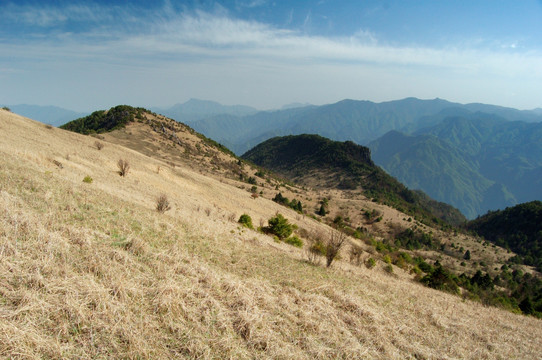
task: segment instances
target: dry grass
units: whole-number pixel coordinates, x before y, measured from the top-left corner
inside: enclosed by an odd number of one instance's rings
[[[111,143],[97,153],[92,138],[44,127],[9,113],[0,112],[0,305],[0,357],[28,359],[49,358],[187,358],[284,359],[389,358],[470,359],[540,358],[542,321],[479,305],[401,278],[338,261],[331,270],[306,263],[302,251],[228,221],[232,214],[246,213],[265,220],[279,211],[308,231],[328,231],[323,225],[306,218],[295,219],[296,214],[265,199],[252,200],[249,193],[182,167],[173,167]],[[156,210],[156,193],[167,192],[172,209],[161,215]],[[116,160],[124,157],[132,166],[129,177],[118,177]],[[95,180],[91,186],[80,181],[87,174]],[[63,168],[57,168],[49,159],[62,160]],[[208,215],[197,209],[210,209]]]

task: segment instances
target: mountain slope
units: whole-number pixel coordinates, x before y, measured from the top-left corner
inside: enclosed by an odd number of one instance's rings
[[[332,141],[317,135],[299,135],[273,138],[262,143],[243,155],[243,158],[297,181],[314,186],[314,178],[326,178],[327,182],[318,184],[322,186],[355,189],[360,185],[365,196],[372,198],[411,214],[427,219],[434,220],[429,205],[417,194],[411,191],[376,166],[371,159],[369,148],[360,146],[348,141],[343,143]],[[456,210],[448,206],[443,215],[445,221],[456,224],[461,223],[466,219]]]
[[[493,115],[480,113],[457,116],[449,116],[445,113],[438,116],[443,118],[435,125],[416,131],[413,136],[392,132],[369,144],[374,156],[375,162],[410,187],[422,189],[437,200],[447,202],[457,207],[471,219],[488,211],[535,199],[541,198],[542,194],[539,186],[541,182],[537,175],[542,172],[542,123],[511,122]]]
[[[469,218],[473,218],[482,211],[486,211],[496,205],[502,204],[513,205],[517,200],[504,188],[500,189],[496,183],[480,174],[478,163],[460,149],[453,146],[448,142],[431,135],[410,136],[397,132],[390,132],[369,145],[374,155],[373,160],[410,188],[417,189],[423,189],[431,197],[455,206]]]
[[[468,223],[468,228],[474,231],[488,240],[500,246],[509,248],[518,254],[520,259],[529,265],[536,266],[539,271],[542,271],[542,201],[532,201],[534,202],[525,203],[502,210],[491,212]]]
[[[278,210],[309,231],[329,231],[325,226],[265,199],[250,199],[246,191],[199,173],[182,164],[176,167],[107,141],[100,151],[94,146],[95,138],[48,127],[0,110],[0,277],[0,353],[1,357],[62,358],[286,358],[311,359],[368,357],[378,359],[447,356],[457,358],[537,358],[542,351],[537,335],[542,331],[541,321],[468,301],[408,281],[398,269],[395,277],[382,271],[338,262],[334,270],[310,265],[303,261],[303,252],[255,231],[245,230],[227,217],[249,212],[255,219],[272,217]],[[155,211],[157,195],[167,193],[172,208],[164,214]],[[127,177],[118,176],[116,165],[118,158],[127,159],[132,165]],[[93,179],[92,183],[81,181],[87,176]]]

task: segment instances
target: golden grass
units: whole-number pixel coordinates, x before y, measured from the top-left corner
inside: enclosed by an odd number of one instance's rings
[[[227,220],[247,212],[257,223],[279,211],[308,231],[325,231],[324,226],[262,198],[254,200],[246,192],[183,167],[176,168],[108,142],[101,151],[96,150],[93,139],[51,128],[0,110],[0,315],[0,356],[6,358],[104,358],[305,359],[376,358],[477,359],[540,358],[542,321],[474,303],[421,286],[400,276],[391,276],[378,269],[369,270],[339,261],[333,269],[309,265],[303,258],[303,252]],[[161,214],[155,210],[157,195],[166,193],[173,209]],[[131,170],[125,178],[118,176],[116,163],[120,157],[130,161]],[[82,181],[87,174],[95,180],[90,185]]]

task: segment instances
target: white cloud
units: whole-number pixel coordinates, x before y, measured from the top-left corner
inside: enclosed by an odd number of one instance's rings
[[[412,96],[441,97],[459,100],[466,92],[473,96],[472,89],[482,92],[483,82],[492,83],[492,88],[471,101],[484,101],[490,93],[498,100],[497,84],[523,84],[528,91],[533,83],[542,81],[542,54],[535,52],[520,52],[519,48],[503,47],[498,50],[478,45],[472,46],[429,48],[387,45],[368,29],[361,29],[350,36],[331,38],[311,35],[258,22],[232,18],[224,9],[217,9],[216,13],[193,11],[178,12],[166,2],[163,8],[154,12],[141,15],[127,8],[88,6],[69,6],[65,9],[47,8],[13,7],[5,16],[39,26],[48,26],[52,23],[78,19],[97,23],[86,32],[52,34],[33,42],[12,42],[2,45],[0,68],[29,71],[34,73],[40,69],[54,77],[56,72],[66,76],[81,76],[84,81],[95,81],[79,70],[91,66],[97,74],[124,82],[133,75],[152,83],[161,79],[164,92],[187,91],[212,93],[218,101],[230,95],[230,102],[244,102],[240,99],[235,101],[233,96],[250,97],[253,105],[259,101],[260,106],[271,106],[273,97],[278,102],[305,101],[316,103],[327,95],[330,100],[341,100],[337,96],[355,98],[365,97],[373,100]],[[180,90],[169,82],[174,80],[180,83],[191,83],[190,88]],[[4,79],[12,74],[15,82],[17,74],[4,72]],[[187,94],[189,98],[205,95]],[[165,98],[153,92],[154,98]],[[144,88],[141,96],[149,96]],[[299,94],[315,96],[301,98]],[[31,63],[40,65],[31,69]],[[503,100],[494,102],[505,104]]]

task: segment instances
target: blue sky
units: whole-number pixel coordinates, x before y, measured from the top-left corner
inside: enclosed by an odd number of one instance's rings
[[[200,1],[0,1],[0,103],[54,105],[81,111],[101,109],[120,104],[139,106],[168,106],[195,98],[214,100],[226,104],[242,104],[268,109],[294,102],[321,104],[334,102],[347,98],[380,102],[412,96],[427,99],[438,97],[463,103],[480,102],[526,109],[542,107],[542,1],[372,1],[282,1],[258,0]]]

